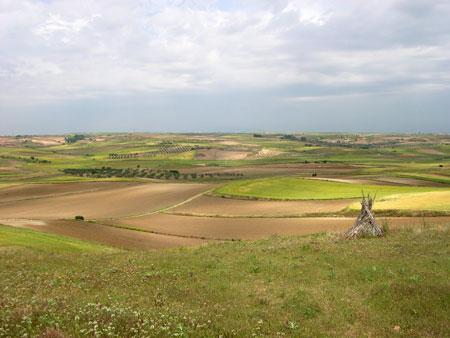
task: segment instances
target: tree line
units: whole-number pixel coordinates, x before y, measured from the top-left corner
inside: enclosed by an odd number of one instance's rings
[[[176,180],[180,179],[185,180],[192,180],[212,178],[237,177],[242,177],[243,173],[226,172],[228,173],[183,173],[177,170],[141,168],[119,168],[104,167],[100,168],[68,168],[61,170],[67,175],[83,177],[105,178],[118,177],[126,177],[130,178],[135,177],[141,178],[162,179],[168,180],[172,179]]]

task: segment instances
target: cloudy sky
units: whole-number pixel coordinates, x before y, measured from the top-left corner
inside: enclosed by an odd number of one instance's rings
[[[0,134],[33,133],[54,133],[84,131],[359,131],[450,132],[450,0],[326,0],[320,1],[292,0],[0,0]]]

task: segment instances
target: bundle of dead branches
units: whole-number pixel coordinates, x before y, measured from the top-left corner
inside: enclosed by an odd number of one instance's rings
[[[361,210],[359,215],[353,227],[352,227],[345,233],[345,237],[350,239],[360,237],[379,237],[384,235],[383,229],[378,226],[372,213],[372,208],[376,197],[371,197],[369,193],[366,197],[363,192],[361,204]]]

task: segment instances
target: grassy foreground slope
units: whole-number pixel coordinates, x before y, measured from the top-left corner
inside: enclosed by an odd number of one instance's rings
[[[1,227],[3,240],[0,245],[0,337],[35,336],[53,329],[66,336],[81,337],[161,337],[188,336],[195,337],[304,336],[325,337],[329,336],[380,337],[404,336],[429,337],[447,336],[450,329],[448,318],[450,308],[449,229],[392,232],[386,238],[345,241],[331,235],[288,238],[276,237],[258,242],[230,242],[203,247],[151,252],[95,251],[81,253],[61,247],[46,251],[48,242],[36,240],[34,247],[15,241],[8,228]],[[30,240],[41,234],[25,231]],[[11,237],[15,245],[7,245]]]
[[[0,225],[0,250],[7,250],[19,248],[25,248],[48,253],[51,252],[62,252],[60,251],[78,253],[110,253],[118,250],[97,244],[66,237],[52,235],[33,231],[28,229],[5,226]]]
[[[362,192],[367,193],[375,194],[380,198],[391,195],[397,194],[426,192],[443,190],[443,188],[424,187],[371,185],[344,183],[338,182],[313,180],[296,177],[277,177],[271,178],[235,181],[227,184],[217,189],[215,193],[225,196],[234,196],[250,198],[275,199],[278,200],[317,200],[336,199],[359,198]]]

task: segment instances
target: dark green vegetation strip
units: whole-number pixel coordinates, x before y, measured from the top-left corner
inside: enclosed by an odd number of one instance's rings
[[[197,248],[144,252],[79,253],[62,249],[46,251],[47,242],[38,240],[33,248],[15,241],[13,246],[2,244],[0,248],[0,337],[36,336],[51,328],[56,328],[67,336],[136,337],[151,336],[158,337],[271,336],[284,335],[290,337],[362,336],[387,337],[398,335],[412,337],[446,337],[450,329],[448,314],[450,306],[450,274],[448,265],[450,233],[448,229],[440,231],[423,228],[421,232],[406,231],[392,232],[385,238],[369,240],[345,241],[329,235],[289,238],[272,238],[264,241],[223,243]]]

